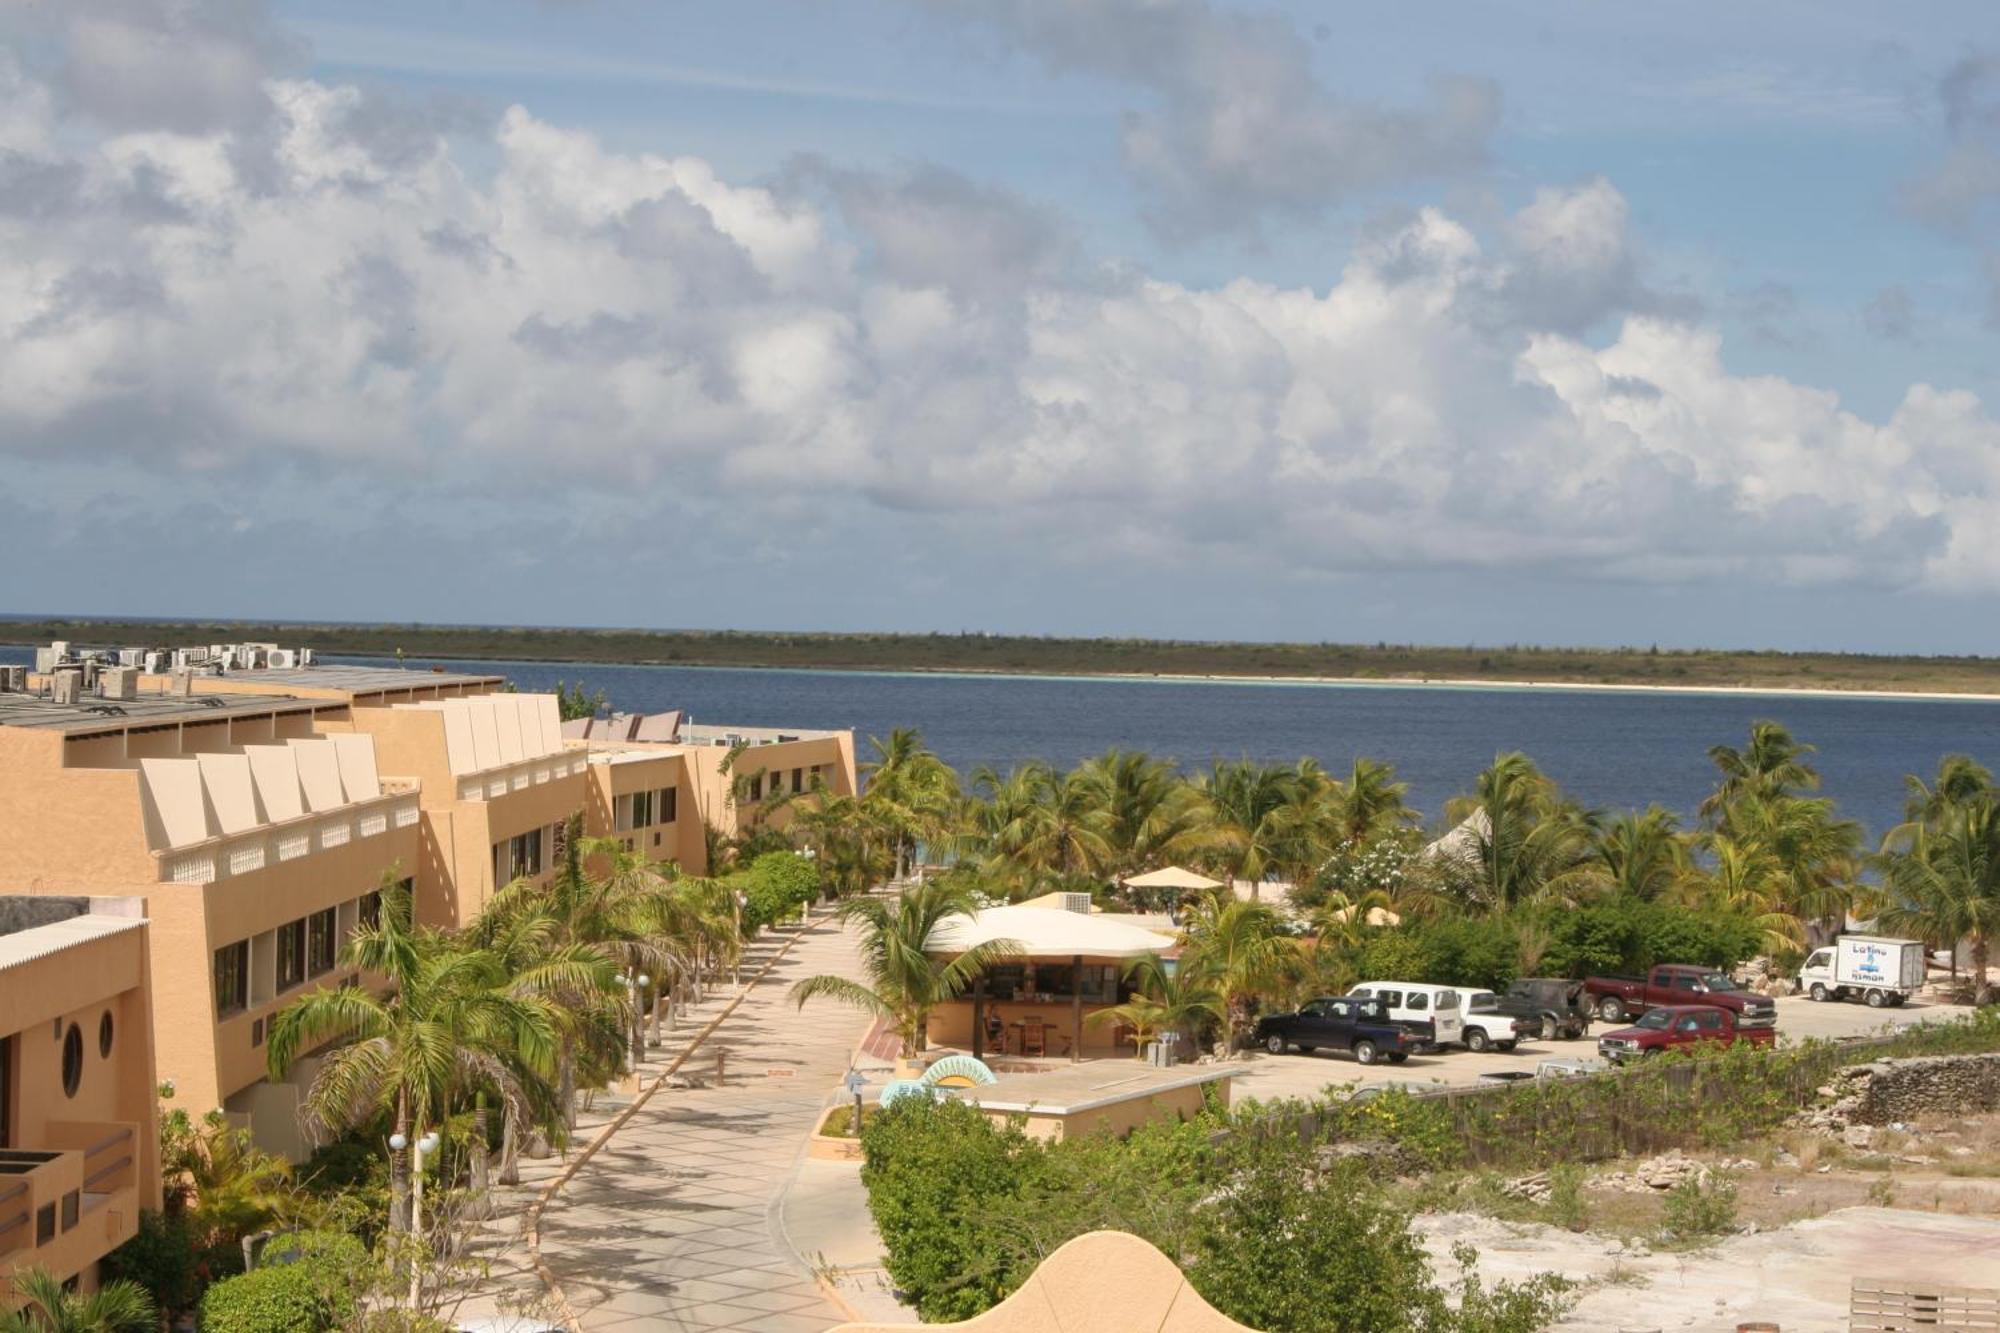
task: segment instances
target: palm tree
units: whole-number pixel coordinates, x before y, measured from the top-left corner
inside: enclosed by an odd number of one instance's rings
[[[1693,870],[1674,884],[1671,897],[1692,910],[1715,910],[1748,917],[1761,933],[1763,952],[1775,958],[1796,957],[1807,939],[1804,921],[1787,907],[1788,877],[1774,855],[1761,846],[1722,834],[1710,834],[1703,840],[1710,864]]]
[[[522,1086],[522,1074],[543,1079],[555,1062],[557,1021],[546,1000],[509,993],[510,979],[500,959],[489,950],[457,947],[440,933],[411,926],[409,893],[385,881],[379,922],[358,929],[344,949],[343,964],[383,978],[391,988],[387,995],[345,985],[300,996],[273,1018],[266,1044],[271,1077],[281,1080],[300,1056],[330,1041],[341,1043],[330,1049],[307,1093],[302,1113],[316,1132],[345,1132],[387,1111],[407,1144],[444,1123],[458,1094],[475,1087],[496,1091],[504,1116],[526,1116],[532,1099]],[[413,1195],[405,1151],[392,1157],[392,1231],[414,1230]]]
[[[158,1320],[153,1301],[141,1287],[125,1279],[109,1282],[88,1296],[66,1290],[62,1282],[44,1269],[29,1269],[12,1275],[13,1293],[22,1303],[12,1312],[0,1314],[0,1333],[151,1333]]]
[[[868,738],[875,757],[860,766],[865,782],[864,795],[880,825],[891,832],[896,880],[904,879],[909,861],[920,843],[931,841],[948,827],[959,797],[957,774],[922,743],[921,733],[913,728],[892,729],[887,739]]]
[[[932,938],[946,919],[978,910],[969,890],[947,879],[909,885],[897,898],[860,897],[846,900],[837,911],[842,922],[860,924],[862,981],[831,975],[817,975],[794,984],[788,997],[801,1008],[811,999],[826,998],[857,1007],[890,1021],[906,1055],[925,1050],[929,1013],[938,1004],[958,998],[991,965],[1018,954],[1019,946],[1009,939],[983,943],[947,960],[929,951]]]
[[[1111,861],[1110,819],[1101,802],[1097,783],[1083,769],[1064,772],[1037,761],[1025,766],[994,786],[996,813],[1004,812],[1005,822],[989,829],[989,853],[1017,878],[1032,883],[1097,873]],[[995,783],[990,774],[982,774],[983,783]]]
[[[1224,888],[1197,905],[1183,930],[1184,951],[1178,967],[1221,993],[1226,1005],[1226,1049],[1235,1050],[1239,1035],[1248,1025],[1252,1000],[1272,985],[1298,953],[1297,942],[1282,932],[1280,918],[1269,905],[1238,900]]]
[[[1726,745],[1711,746],[1708,756],[1723,776],[1715,789],[1699,808],[1700,816],[1720,824],[1736,802],[1743,798],[1764,799],[1787,797],[1818,788],[1820,779],[1817,771],[1801,761],[1801,756],[1812,753],[1815,747],[1795,741],[1788,729],[1776,721],[1762,720],[1753,722],[1747,746],[1741,751]]]
[[[1625,812],[1593,831],[1590,876],[1608,893],[1651,900],[1669,896],[1692,871],[1687,847],[1678,830],[1678,820],[1673,812],[1654,804],[1643,812]]]
[[[1907,849],[1882,857],[1884,904],[1876,916],[1880,926],[1954,948],[1962,940],[1970,944],[1974,1005],[1991,1004],[1994,990],[1987,974],[1992,939],[2000,933],[2000,803],[1989,797],[1974,799],[1937,816],[1932,827],[1925,829]]]
[[[1297,819],[1294,803],[1302,783],[1313,780],[1318,766],[1295,768],[1256,765],[1248,761],[1229,762],[1217,760],[1198,782],[1197,797],[1202,841],[1214,863],[1229,879],[1248,879],[1254,899],[1268,867],[1278,855],[1278,845],[1289,819]]]
[[[894,870],[893,849],[898,830],[883,825],[879,806],[871,806],[865,798],[832,794],[816,781],[813,800],[796,813],[792,824],[816,857],[821,873],[838,898],[862,895]]]
[[[1353,847],[1371,842],[1377,837],[1415,823],[1418,817],[1406,804],[1408,784],[1396,780],[1392,765],[1359,756],[1354,760],[1347,778],[1336,785],[1334,822],[1336,834],[1342,845]]]
[[[1147,1039],[1156,1034],[1170,1032],[1195,1039],[1203,1027],[1227,1020],[1227,1005],[1220,991],[1204,979],[1181,969],[1168,969],[1156,955],[1148,954],[1127,963],[1124,975],[1137,992],[1125,1003],[1095,1011],[1086,1017],[1086,1025],[1129,1024],[1134,1030],[1135,1058],[1142,1058]]]
[[[1452,803],[1451,814],[1473,830],[1475,841],[1465,867],[1472,877],[1471,894],[1488,908],[1503,908],[1523,903],[1566,902],[1588,884],[1595,817],[1564,800],[1554,782],[1541,773],[1524,753],[1502,753],[1477,779],[1474,796]]]
[[[1774,796],[1739,798],[1728,807],[1723,833],[1768,858],[1780,880],[1778,904],[1805,924],[1807,944],[1818,945],[1838,933],[1857,894],[1857,880],[1861,867],[1861,830],[1855,823],[1837,818],[1831,800],[1816,797]]]
[[[1934,825],[1945,815],[1972,802],[1994,796],[1995,789],[1992,773],[1967,755],[1953,754],[1942,757],[1934,784],[1927,785],[1916,775],[1905,776],[1906,796],[1903,823],[1890,830],[1883,838],[1883,850],[1904,843],[1919,829]]]
[[[1080,769],[1095,788],[1096,797],[1105,814],[1104,838],[1110,847],[1105,872],[1121,877],[1155,868],[1185,845],[1195,821],[1188,790],[1171,763],[1140,752],[1113,749],[1084,763]]]

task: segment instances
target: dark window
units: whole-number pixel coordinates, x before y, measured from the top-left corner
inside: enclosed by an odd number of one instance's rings
[[[247,1006],[249,945],[247,941],[241,941],[216,950],[214,960],[215,1001],[218,1017],[224,1017],[242,1010]]]
[[[1429,997],[1423,992],[1411,992],[1408,997],[1407,1006],[1411,1011],[1423,1012],[1429,1009]]]
[[[62,1084],[66,1097],[74,1098],[79,1090],[83,1070],[84,1050],[82,1034],[78,1025],[71,1022],[65,1031],[62,1049]]]
[[[505,874],[498,877],[508,880],[534,876],[542,871],[543,830],[538,828],[496,845],[496,876],[503,867],[503,855]]]
[[[654,822],[653,793],[649,791],[635,793],[632,798],[633,810],[632,826],[637,829],[649,826]]]
[[[662,836],[657,830],[652,836],[652,845],[656,847],[661,846]]]
[[[1398,990],[1389,990],[1385,989],[1374,992],[1374,997],[1382,1002],[1385,1007],[1392,1009],[1403,1005],[1403,993]]]
[[[114,1022],[112,1013],[107,1009],[101,1016],[98,1032],[98,1043],[101,1057],[108,1058],[112,1049],[114,1037]]]
[[[361,927],[372,929],[380,926],[382,896],[379,890],[362,895],[358,903],[358,920]]]
[[[315,913],[307,921],[307,970],[309,975],[316,977],[333,969],[336,955],[337,911],[331,907]]]
[[[61,1202],[61,1230],[66,1233],[76,1226],[80,1213],[80,1191],[70,1191],[63,1196]]]
[[[1683,974],[1673,978],[1673,988],[1692,992],[1699,990],[1699,979],[1692,975]]]
[[[282,992],[302,984],[305,974],[306,921],[302,918],[279,927],[276,932],[277,954],[277,970],[276,989]]]
[[[37,1209],[36,1222],[36,1242],[38,1246],[46,1243],[56,1235],[56,1204],[51,1202]]]
[[[666,824],[675,822],[677,818],[677,788],[665,788],[658,791],[659,822]]]
[[[797,794],[803,792],[803,769],[795,767],[791,771],[791,778],[790,787],[792,793]]]

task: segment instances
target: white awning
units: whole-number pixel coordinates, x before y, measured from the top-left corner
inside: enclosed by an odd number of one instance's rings
[[[1169,866],[1141,875],[1130,877],[1123,881],[1127,887],[1196,890],[1220,888],[1220,882],[1178,866]]]
[[[957,954],[984,943],[1007,940],[1019,946],[1015,956],[1026,958],[1054,958],[1131,959],[1172,949],[1173,941],[1153,931],[1074,912],[1021,906],[987,909],[969,916],[959,915],[945,919],[934,929],[927,946],[928,953]]]

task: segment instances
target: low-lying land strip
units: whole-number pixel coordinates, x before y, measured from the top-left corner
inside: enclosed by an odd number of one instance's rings
[[[1433,646],[1388,644],[1270,643],[959,634],[809,633],[203,620],[178,622],[70,618],[0,621],[0,643],[43,644],[59,639],[98,644],[270,641],[332,653],[416,658],[915,671],[1648,686],[1730,689],[1786,689],[1985,694],[2000,693],[2000,659],[1700,649]]]

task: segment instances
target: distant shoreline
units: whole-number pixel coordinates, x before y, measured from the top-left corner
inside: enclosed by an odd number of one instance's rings
[[[44,618],[0,620],[0,642],[33,647],[60,638],[92,646],[268,641],[336,655],[428,662],[506,661],[578,668],[612,665],[717,669],[759,669],[1359,687],[1576,691],[2000,701],[2000,658],[1641,648],[1469,647],[1060,638],[982,634],[900,634],[531,628],[184,619]]]

